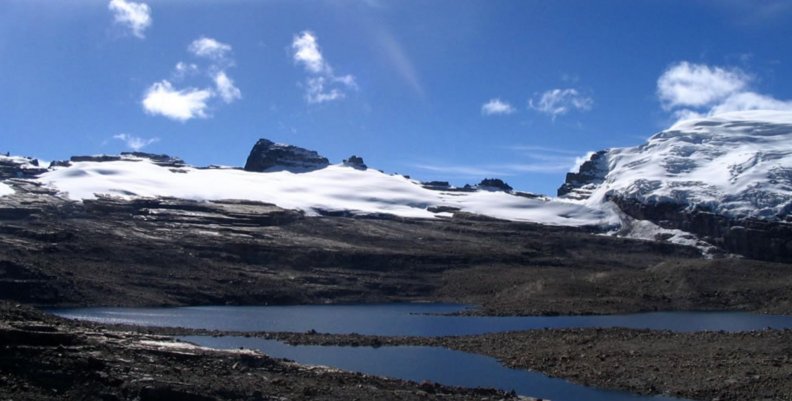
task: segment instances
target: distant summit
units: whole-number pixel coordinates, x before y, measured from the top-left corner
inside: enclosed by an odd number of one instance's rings
[[[363,158],[355,155],[351,155],[348,159],[343,160],[343,165],[345,166],[354,168],[360,170],[365,170],[368,168],[363,159]]]
[[[484,178],[475,188],[488,191],[497,191],[510,192],[514,189],[502,180],[497,178]]]
[[[314,151],[292,145],[278,144],[263,138],[258,140],[252,149],[247,159],[244,170],[248,171],[259,172],[288,171],[298,173],[307,172],[321,169],[329,166],[329,160]]]
[[[607,203],[615,204],[626,215],[639,220],[647,220],[667,229],[677,229],[695,234],[711,243],[733,252],[753,257],[788,261],[792,260],[792,113],[771,111],[728,112],[717,116],[683,121],[651,137],[646,143],[636,147],[611,149],[595,153],[574,172],[568,174],[558,193],[564,199],[576,200],[589,207],[600,208]]]

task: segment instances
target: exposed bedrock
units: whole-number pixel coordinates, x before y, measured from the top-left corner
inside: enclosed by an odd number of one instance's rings
[[[297,173],[316,170],[329,166],[329,160],[314,151],[291,145],[277,144],[269,140],[263,138],[258,140],[252,149],[247,159],[244,169],[247,171],[262,172],[281,171],[288,171]]]
[[[665,228],[678,229],[698,235],[703,239],[730,252],[756,259],[785,262],[792,262],[792,224],[785,222],[764,220],[752,218],[737,219],[702,210],[688,210],[688,205],[664,202],[651,204],[641,202],[635,199],[612,195],[610,199],[626,214],[636,219],[649,220]]]

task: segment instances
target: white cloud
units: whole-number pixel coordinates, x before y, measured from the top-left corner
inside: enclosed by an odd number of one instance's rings
[[[582,95],[575,89],[552,89],[545,92],[540,97],[529,100],[529,108],[533,109],[539,112],[550,115],[554,120],[557,116],[562,115],[574,110],[581,111],[586,111],[591,109],[594,101],[590,98]]]
[[[750,80],[749,76],[737,68],[731,70],[718,67],[712,67],[701,64],[692,64],[685,61],[671,66],[660,76],[657,82],[657,93],[664,107],[668,110],[675,107],[698,107],[710,105],[746,88]]]
[[[318,76],[320,77],[313,77],[306,79],[306,100],[310,103],[319,103],[341,99],[345,97],[345,93],[336,88],[334,88],[327,90],[326,85],[327,81],[325,77]]]
[[[231,46],[211,38],[201,37],[191,42],[187,48],[188,52],[198,57],[208,59],[198,64],[179,61],[175,66],[171,77],[178,83],[187,78],[194,82],[199,75],[203,80],[209,79],[209,82],[204,81],[203,88],[190,87],[185,89],[176,89],[170,81],[164,80],[152,84],[146,91],[142,100],[143,109],[150,114],[163,116],[182,122],[195,118],[205,118],[210,117],[207,112],[213,99],[218,99],[215,103],[223,102],[230,103],[242,98],[241,91],[235,84],[233,79],[227,74],[226,69],[234,66],[234,60],[229,56],[232,50]]]
[[[196,64],[192,63],[178,62],[174,68],[174,77],[177,79],[182,79],[188,76],[194,75],[199,72],[199,68]]]
[[[218,41],[212,38],[202,37],[195,40],[188,46],[188,51],[199,57],[203,57],[215,60],[221,60],[227,58],[228,54],[232,51],[232,47],[229,45]]]
[[[129,2],[124,0],[111,0],[108,4],[108,8],[113,14],[115,22],[123,25],[129,28],[134,36],[141,38],[145,38],[144,31],[151,25],[152,21],[150,14],[150,7],[144,3]]]
[[[294,37],[292,47],[294,51],[293,58],[296,64],[301,64],[310,72],[316,74],[325,73],[330,67],[326,64],[322,55],[319,49],[316,37],[311,31],[304,31],[299,35]]]
[[[125,143],[127,147],[135,151],[138,151],[151,144],[158,142],[160,138],[142,138],[130,135],[123,133],[112,136],[113,138],[121,141]]]
[[[710,110],[709,114],[712,115],[733,111],[756,110],[769,110],[792,111],[792,101],[787,101],[779,100],[769,96],[760,94],[753,92],[743,92],[732,95],[725,99],[721,103],[716,105]]]
[[[792,111],[792,101],[775,99],[771,96],[758,93],[751,90],[750,85],[752,81],[751,76],[738,68],[727,68],[702,64],[694,64],[684,61],[668,68],[660,77],[657,82],[657,93],[664,109],[672,112],[678,121],[715,115],[727,112],[750,110],[767,110]]]
[[[346,97],[346,90],[357,89],[357,84],[353,75],[349,74],[341,76],[336,76],[332,68],[320,51],[316,36],[311,31],[303,31],[299,35],[295,35],[292,44],[294,63],[303,66],[308,74],[303,84],[305,91],[305,98],[308,103],[320,103],[342,99]]]
[[[502,102],[499,98],[495,98],[490,100],[486,103],[481,106],[481,113],[485,115],[506,115],[514,113],[515,109],[512,105],[507,102]]]
[[[191,88],[180,90],[176,90],[168,80],[163,81],[155,83],[146,90],[142,104],[146,112],[155,115],[161,115],[179,121],[183,122],[193,118],[206,118],[207,101],[215,95],[210,89],[199,89]]]
[[[229,103],[241,98],[241,91],[234,84],[233,80],[228,77],[224,71],[220,71],[215,75],[214,79],[217,91],[221,98],[224,102]]]

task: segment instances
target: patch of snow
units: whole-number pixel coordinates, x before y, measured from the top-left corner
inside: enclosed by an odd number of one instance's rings
[[[690,209],[700,208],[727,216],[772,219],[788,214],[792,207],[792,113],[777,111],[754,111],[729,112],[716,116],[682,121],[650,138],[644,145],[628,148],[611,149],[607,154],[608,172],[604,182],[596,187],[581,203],[591,208],[600,208],[609,195],[614,193],[645,203],[672,203],[684,205]]]
[[[10,186],[4,183],[0,182],[0,197],[13,194],[15,193],[14,189],[10,187]]]
[[[414,218],[433,218],[438,216],[426,209],[433,207],[453,207],[465,212],[480,214],[502,219],[566,226],[609,226],[618,224],[618,217],[609,211],[560,200],[531,199],[502,192],[475,191],[471,192],[436,191],[423,188],[421,183],[398,175],[388,175],[372,169],[358,170],[336,165],[305,173],[294,173],[286,171],[258,173],[241,170],[180,168],[178,173],[143,159],[138,161],[124,160],[108,162],[75,162],[69,167],[56,168],[40,176],[39,181],[67,194],[73,200],[94,199],[97,194],[116,196],[127,199],[138,197],[171,197],[204,201],[231,199],[243,199],[272,203],[286,209],[302,210],[309,215],[318,215],[322,211],[349,211],[355,214],[375,214],[382,213]]]
[[[607,202],[605,207],[609,208],[619,215],[621,222],[621,227],[616,231],[609,234],[627,238],[654,241],[659,241],[697,248],[706,258],[711,258],[718,248],[706,242],[701,240],[693,234],[679,229],[667,229],[647,220],[640,220],[632,218],[619,210],[617,206],[610,202]]]

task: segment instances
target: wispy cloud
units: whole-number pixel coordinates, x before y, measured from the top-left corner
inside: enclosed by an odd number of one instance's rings
[[[122,0],[111,0],[108,4],[108,8],[113,14],[115,23],[122,25],[129,29],[133,35],[141,39],[145,37],[144,32],[152,23],[150,7],[146,4]]]
[[[175,120],[184,122],[193,118],[207,118],[206,108],[208,100],[214,96],[213,91],[206,89],[189,88],[181,90],[174,89],[171,83],[166,80],[152,84],[146,91],[142,103],[146,112],[153,115],[161,115]]]
[[[144,138],[138,137],[123,133],[112,136],[113,138],[124,142],[127,147],[135,151],[139,151],[149,145],[158,142],[160,138]]]
[[[350,74],[337,76],[331,66],[325,59],[319,47],[316,35],[309,31],[303,31],[299,35],[295,35],[292,43],[293,59],[296,64],[302,66],[308,74],[303,85],[305,89],[305,98],[308,103],[320,103],[342,99],[346,96],[347,90],[358,88],[354,76]]]
[[[465,165],[441,164],[426,164],[419,163],[415,164],[412,164],[411,167],[436,173],[439,173],[454,177],[466,177],[505,176],[512,175],[503,171],[489,167],[484,166],[480,167]]]
[[[382,51],[389,63],[395,70],[398,75],[407,86],[413,90],[418,96],[423,97],[425,93],[423,86],[420,81],[418,73],[412,60],[398,39],[388,30],[379,26],[373,36],[374,36],[378,49]]]
[[[498,98],[494,98],[485,103],[481,107],[481,113],[488,116],[493,115],[506,115],[514,113],[516,110],[510,103],[502,101]]]
[[[199,72],[199,68],[196,64],[192,63],[186,63],[180,61],[175,65],[174,69],[174,73],[173,75],[175,79],[183,79],[186,77],[194,75]]]
[[[214,78],[216,89],[222,100],[226,103],[230,103],[236,100],[241,98],[241,91],[234,84],[233,80],[228,77],[224,71],[219,71],[221,72],[216,73]]]
[[[203,57],[215,60],[226,59],[232,50],[230,45],[220,42],[215,39],[206,37],[202,37],[195,40],[187,47],[189,52],[198,57]]]
[[[467,178],[504,177],[519,175],[527,173],[546,174],[555,174],[567,172],[576,164],[580,152],[570,150],[528,145],[516,145],[508,147],[508,149],[519,153],[519,160],[511,163],[494,163],[478,165],[448,163],[450,164],[424,163],[411,164],[412,167],[422,170],[454,177]]]
[[[657,95],[664,110],[671,111],[679,120],[719,114],[732,111],[755,110],[779,110],[792,111],[792,101],[782,100],[750,90],[753,79],[751,75],[736,67],[724,67],[690,63],[683,61],[672,65],[657,79]]]
[[[788,0],[767,0],[746,2],[742,0],[699,0],[699,2],[718,9],[726,11],[739,25],[754,26],[765,26],[769,23],[785,21],[785,17],[789,16],[792,12],[792,1]]]
[[[510,150],[519,152],[524,153],[535,156],[539,154],[545,154],[568,155],[578,155],[582,152],[574,150],[551,147],[532,145],[512,145],[505,148]]]
[[[498,177],[506,177],[519,175],[527,173],[552,174],[560,173],[568,171],[573,164],[574,158],[563,162],[551,162],[518,163],[502,164],[471,165],[449,164],[412,164],[411,166],[418,169],[442,174],[450,177],[473,178]]]
[[[529,100],[529,108],[541,113],[549,115],[554,120],[559,116],[566,114],[572,111],[589,111],[594,103],[592,98],[582,95],[578,90],[571,88],[566,89],[552,89],[534,97],[533,99]]]

